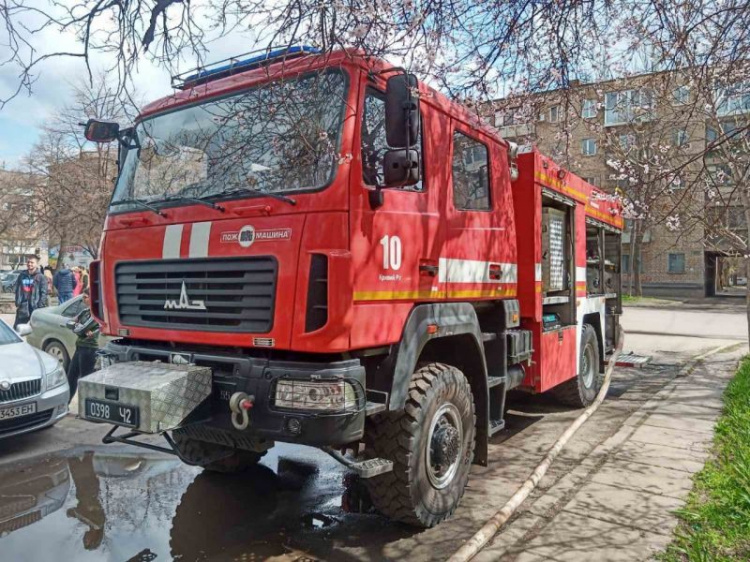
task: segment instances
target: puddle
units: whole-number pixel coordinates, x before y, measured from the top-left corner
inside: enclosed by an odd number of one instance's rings
[[[36,562],[54,555],[54,559],[84,561],[134,561],[244,559],[312,560],[330,550],[330,533],[358,523],[349,519],[365,512],[369,520],[376,520],[362,483],[325,455],[309,449],[294,448],[291,458],[285,445],[272,450],[262,464],[238,475],[212,474],[182,464],[179,460],[157,453],[101,448],[0,472],[0,550],[3,560]]]

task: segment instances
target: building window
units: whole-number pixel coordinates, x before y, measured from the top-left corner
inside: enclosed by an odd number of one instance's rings
[[[607,93],[605,97],[605,126],[610,126],[634,122],[647,121],[651,119],[652,101],[652,95],[651,90],[627,90]]]
[[[585,177],[583,178],[586,182],[595,186],[599,186],[599,180],[597,176],[588,176],[590,177]]]
[[[750,81],[733,85],[722,89],[718,93],[717,98],[717,112],[719,116],[723,116],[732,115],[750,112]]]
[[[495,117],[495,123],[497,127],[501,127],[514,125],[516,121],[516,108],[511,109],[505,109],[505,110],[496,112]]]
[[[626,274],[630,273],[630,255],[626,254],[622,254],[622,258],[621,271]]]
[[[668,272],[678,274],[685,273],[685,253],[668,253]]]
[[[583,139],[581,144],[582,148],[582,154],[587,156],[591,156],[596,155],[597,151],[597,143],[596,139],[590,138],[588,139]]]
[[[554,123],[558,122],[560,119],[561,109],[559,105],[557,105],[549,108],[549,122]]]
[[[714,185],[723,186],[728,186],[733,184],[732,171],[729,165],[723,164],[718,165],[711,165],[707,166],[708,174]]]
[[[690,90],[687,85],[683,85],[676,88],[672,91],[672,101],[673,105],[685,105],[689,103],[690,99]]]
[[[634,134],[622,134],[618,135],[618,143],[621,150],[625,152],[629,152],[635,145],[636,140]]]
[[[453,177],[453,199],[455,208],[461,210],[487,210],[491,207],[488,167],[488,151],[485,145],[457,131],[453,134],[453,161],[452,165]]]
[[[688,137],[686,129],[677,129],[673,131],[673,145],[677,147],[682,147],[688,144]]]
[[[597,100],[591,99],[587,99],[583,101],[582,114],[582,118],[593,118],[597,116]]]

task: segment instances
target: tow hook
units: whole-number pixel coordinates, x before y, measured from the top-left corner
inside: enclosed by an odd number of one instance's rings
[[[254,396],[249,396],[243,392],[236,392],[231,397],[229,403],[230,409],[232,413],[231,420],[234,427],[239,430],[246,430],[250,423],[249,410],[254,406]]]

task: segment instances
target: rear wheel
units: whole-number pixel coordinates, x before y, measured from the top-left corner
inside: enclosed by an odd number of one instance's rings
[[[468,478],[475,445],[475,415],[473,398],[470,386],[462,372],[451,366],[432,362],[413,373],[404,410],[380,415],[371,421],[367,436],[369,455],[394,461],[394,471],[366,480],[373,504],[382,513],[392,519],[420,527],[431,527],[451,516],[463,496]]]
[[[65,371],[67,372],[70,361],[67,351],[62,343],[56,340],[51,340],[45,344],[43,351],[56,358],[60,363]]]
[[[589,324],[584,324],[582,329],[581,346],[581,353],[579,363],[579,370],[576,377],[557,386],[551,391],[557,400],[565,404],[579,408],[588,406],[594,401],[601,387],[602,378],[599,372],[600,361],[598,340],[595,329]]]
[[[232,473],[241,472],[255,466],[267,452],[260,453],[238,449],[233,449],[220,445],[197,440],[183,435],[178,431],[172,432],[172,438],[183,460],[187,463],[201,467],[208,471],[223,473]]]

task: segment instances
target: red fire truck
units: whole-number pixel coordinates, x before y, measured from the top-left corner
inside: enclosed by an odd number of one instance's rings
[[[120,170],[101,242],[101,259],[91,265],[92,309],[104,332],[117,338],[104,350],[105,369],[130,364],[130,376],[165,364],[181,375],[210,372],[208,396],[192,402],[186,391],[170,395],[185,409],[182,422],[143,427],[147,416],[154,424],[156,393],[145,389],[147,406],[128,402],[125,381],[110,371],[100,398],[81,395],[81,417],[114,425],[105,440],[137,443],[139,433],[164,433],[172,451],[186,462],[219,471],[239,470],[257,461],[277,441],[320,447],[366,479],[375,506],[388,517],[429,528],[450,516],[462,498],[472,463],[487,465],[489,440],[502,429],[507,391],[549,392],[576,408],[590,404],[600,387],[605,356],[616,346],[621,309],[619,263],[622,220],[620,203],[530,147],[516,148],[473,114],[402,70],[354,51],[321,53],[294,47],[231,61],[178,78],[177,93],[145,106],[134,127],[121,130],[116,123],[92,120],[87,125],[87,137],[98,142],[120,140]]]

